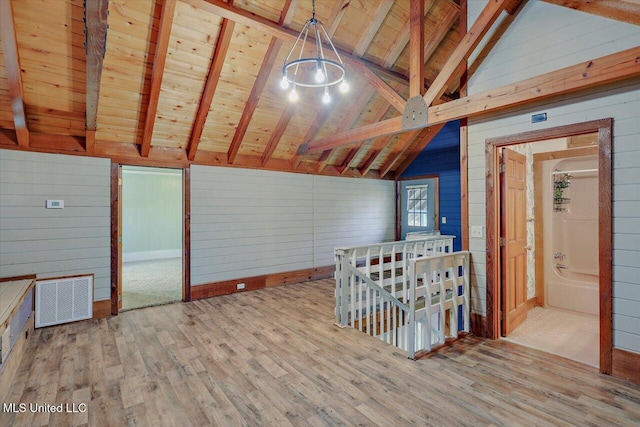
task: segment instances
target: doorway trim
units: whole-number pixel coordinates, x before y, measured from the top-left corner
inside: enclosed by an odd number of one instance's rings
[[[599,236],[599,310],[600,332],[600,373],[612,375],[613,330],[612,311],[612,139],[613,118],[598,120],[486,139],[485,144],[486,180],[486,301],[487,334],[490,339],[498,339],[500,335],[500,261],[499,234],[500,230],[499,213],[499,192],[498,155],[500,148],[511,145],[536,142],[552,139],[597,132],[598,138]]]
[[[122,255],[119,250],[118,243],[120,232],[120,218],[119,181],[121,168],[126,163],[120,163],[112,162],[111,167],[111,277],[110,289],[111,311],[111,315],[115,316],[119,314],[118,303],[118,287],[119,283],[121,259]],[[182,281],[183,302],[191,301],[190,268],[190,166],[182,168],[183,186],[183,240],[182,255],[183,259],[182,266],[183,270]],[[162,166],[151,166],[154,167],[164,167]],[[178,168],[167,167],[173,169]]]

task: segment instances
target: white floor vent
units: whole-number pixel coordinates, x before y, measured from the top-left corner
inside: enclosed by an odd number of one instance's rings
[[[93,275],[73,277],[41,280],[36,282],[36,290],[35,295],[36,299],[35,310],[35,327],[42,327],[92,318],[93,282]]]

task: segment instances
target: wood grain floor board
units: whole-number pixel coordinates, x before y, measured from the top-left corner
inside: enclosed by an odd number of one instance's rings
[[[640,425],[640,386],[599,374],[594,368],[504,341],[490,341],[468,336],[417,361],[408,360],[404,352],[352,329],[340,329],[333,324],[333,280],[322,280],[300,284],[282,286],[185,303],[180,303],[124,312],[117,317],[88,321],[36,330],[8,395],[8,403],[87,403],[87,413],[0,413],[1,426],[62,425],[118,426],[125,425],[227,426],[446,425],[546,426],[567,425]]]

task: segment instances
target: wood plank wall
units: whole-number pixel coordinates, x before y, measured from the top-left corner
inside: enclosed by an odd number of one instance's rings
[[[0,277],[34,274],[41,278],[94,273],[95,277],[94,286],[94,300],[109,299],[110,274],[110,161],[105,159],[5,150],[0,150]],[[46,199],[64,199],[64,209],[45,209]]]
[[[244,277],[248,277],[332,265],[334,246],[374,242],[392,239],[394,219],[393,204],[393,182],[306,175],[267,171],[209,167],[193,165],[191,172],[191,270],[192,286]]]
[[[631,80],[612,87],[604,87],[582,94],[567,96],[553,102],[546,102],[480,120],[469,120],[469,226],[485,226],[485,139],[494,137],[611,117],[614,119],[613,130],[613,277],[614,347],[638,353],[640,349],[640,269],[637,264],[640,254],[640,235],[636,229],[640,216],[640,147],[637,143],[640,131],[637,113],[640,109],[640,82]],[[639,27],[540,2],[528,2],[514,22],[471,78],[468,87],[470,95],[495,87],[636,46],[640,35]],[[485,314],[486,277],[485,260],[486,244],[484,238],[470,238],[470,245],[474,261],[472,281],[472,308],[475,313]],[[470,26],[486,1],[469,2],[469,22]],[[547,122],[531,124],[530,115],[539,112],[547,112]]]

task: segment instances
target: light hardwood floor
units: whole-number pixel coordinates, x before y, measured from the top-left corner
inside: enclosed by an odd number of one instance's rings
[[[333,326],[333,280],[323,280],[197,301],[160,306],[125,312],[116,317],[37,330],[12,387],[7,402],[21,403],[87,403],[87,413],[0,413],[0,426],[47,425],[196,425],[200,426],[269,425],[384,425],[389,426],[412,425],[638,425],[640,421],[640,387],[598,374],[594,368],[504,341],[489,341],[468,337],[422,360],[411,361],[395,348],[353,330]]]

